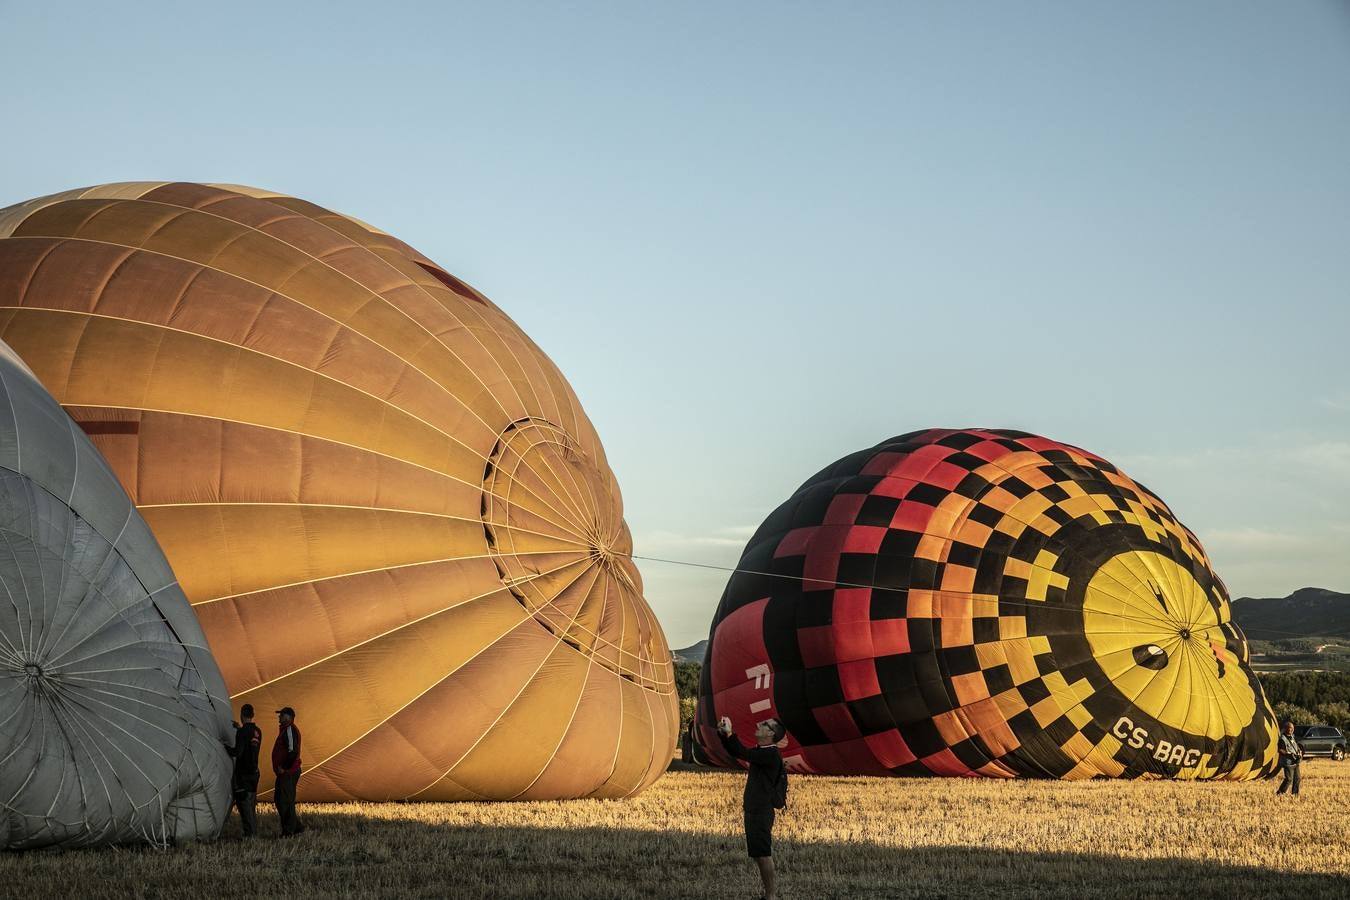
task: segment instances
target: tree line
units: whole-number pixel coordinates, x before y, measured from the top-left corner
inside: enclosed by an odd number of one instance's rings
[[[675,668],[675,681],[679,698],[680,714],[680,734],[684,734],[694,714],[699,687],[702,666],[699,662],[677,661],[673,664]]]
[[[1350,673],[1338,672],[1300,671],[1296,672],[1259,673],[1258,677],[1280,721],[1291,719],[1297,724],[1323,724],[1335,726],[1345,730],[1350,728]]]

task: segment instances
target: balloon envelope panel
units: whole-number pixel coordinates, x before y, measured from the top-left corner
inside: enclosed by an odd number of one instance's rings
[[[1194,535],[1177,521],[1163,501],[1098,455],[1021,431],[969,429],[916,431],[843,458],[808,481],[767,519],[751,539],[716,612],[704,669],[695,733],[704,756],[730,766],[714,732],[715,722],[727,714],[744,734],[770,715],[782,719],[788,730],[786,757],[798,770],[836,774],[969,775],[1069,778],[1116,777],[1252,778],[1275,767],[1276,720],[1251,669],[1245,637],[1232,621],[1228,595]]]
[[[646,786],[664,770],[677,719],[672,668],[664,636],[642,596],[618,489],[594,429],[556,367],[497,306],[412,248],[366,224],[296,199],[242,187],[150,183],[99,187],[33,201],[0,213],[0,330],[107,456],[161,543],[210,639],[234,699],[265,711],[292,705],[304,737],[301,799],[454,799],[628,795]]]
[[[0,589],[0,782],[0,847],[15,849],[214,837],[228,810],[230,762],[220,741],[230,735],[226,691],[202,633],[148,528],[96,449],[8,347],[0,345]]]

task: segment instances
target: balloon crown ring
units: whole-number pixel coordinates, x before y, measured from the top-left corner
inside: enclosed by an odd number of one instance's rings
[[[23,680],[30,686],[36,687],[42,683],[49,677],[42,664],[38,661],[34,659],[28,659],[21,663]]]

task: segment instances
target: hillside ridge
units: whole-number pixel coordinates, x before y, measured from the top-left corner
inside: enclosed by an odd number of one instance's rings
[[[1233,618],[1250,639],[1272,641],[1303,637],[1350,637],[1350,594],[1319,587],[1303,587],[1282,598],[1260,598],[1242,597],[1232,602]]]

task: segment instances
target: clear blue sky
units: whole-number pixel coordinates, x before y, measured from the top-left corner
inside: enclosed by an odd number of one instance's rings
[[[70,187],[131,178],[244,182],[291,193],[365,219],[405,239],[490,295],[557,361],[605,439],[641,553],[732,565],[748,532],[802,480],[841,454],[928,425],[1021,427],[1101,452],[1161,494],[1202,538],[1234,595],[1280,595],[1310,583],[1350,591],[1350,4],[1330,2],[548,4],[152,3],[51,4],[0,0],[0,52],[7,78],[0,105],[0,206]],[[724,581],[719,573],[644,564],[649,597],[675,647],[704,637]]]

